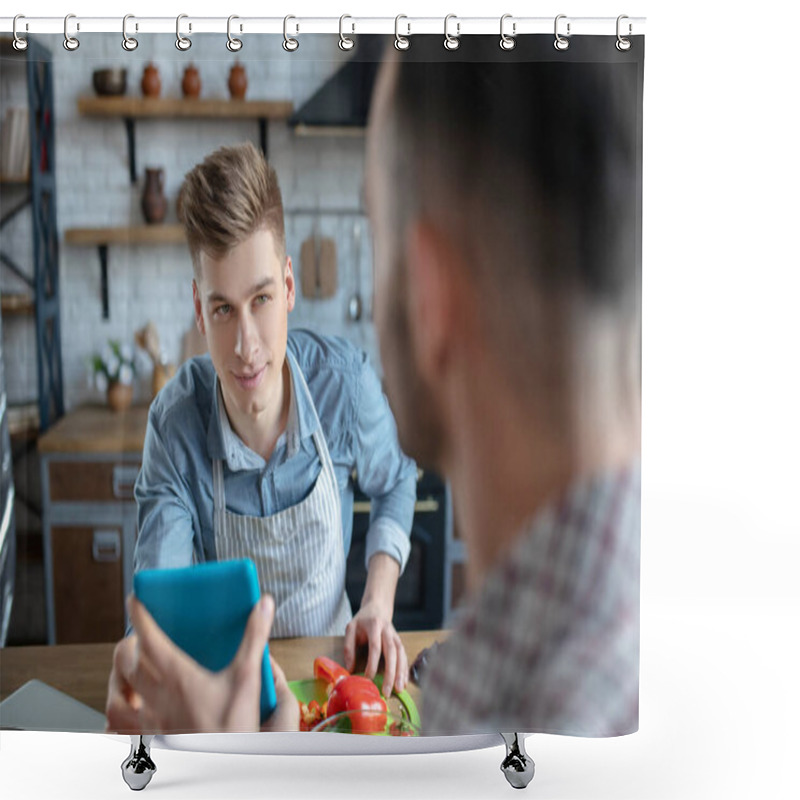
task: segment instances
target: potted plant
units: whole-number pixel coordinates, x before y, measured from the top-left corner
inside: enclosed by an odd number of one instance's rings
[[[116,412],[121,412],[130,407],[133,397],[133,379],[136,372],[133,348],[116,340],[110,340],[101,353],[93,356],[91,361],[94,384],[98,391],[106,393],[109,406]]]

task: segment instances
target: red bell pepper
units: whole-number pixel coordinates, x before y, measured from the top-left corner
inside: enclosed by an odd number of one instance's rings
[[[328,684],[329,699],[327,705],[327,716],[332,716],[338,713],[348,711],[365,713],[354,713],[350,716],[352,733],[377,733],[385,730],[387,705],[376,684],[365,677],[352,675],[340,665],[328,657],[321,657],[314,660],[314,675],[319,679],[325,680]]]
[[[314,661],[313,668],[315,678],[323,680],[330,685],[334,685],[343,678],[350,676],[350,673],[343,667],[328,657],[317,657]]]
[[[308,704],[300,702],[300,731],[310,731],[325,718],[327,702],[320,706],[318,702],[312,699]]]

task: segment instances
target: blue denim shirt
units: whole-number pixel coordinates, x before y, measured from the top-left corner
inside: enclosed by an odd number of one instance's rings
[[[216,558],[213,517],[212,459],[223,459],[227,510],[236,514],[266,517],[298,503],[309,494],[322,468],[312,437],[318,417],[330,452],[340,492],[344,553],[349,553],[352,531],[354,471],[360,487],[372,500],[365,561],[378,551],[390,554],[404,569],[410,550],[410,536],[416,496],[416,464],[400,451],[395,423],[379,381],[365,354],[343,339],[296,329],[288,334],[287,357],[292,374],[293,389],[288,423],[268,462],[247,447],[232,430],[220,398],[215,370],[208,354],[187,361],[161,391],[150,408],[142,464],[134,489],[138,508],[138,536],[134,557],[134,569],[183,566]],[[295,390],[297,369],[302,371],[317,413],[311,408],[306,395]]]

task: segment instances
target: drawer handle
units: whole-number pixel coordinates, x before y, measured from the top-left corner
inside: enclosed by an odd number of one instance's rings
[[[115,562],[119,560],[121,551],[121,541],[119,532],[114,530],[97,530],[93,532],[92,551],[93,560],[100,563]]]
[[[114,496],[118,499],[133,499],[133,490],[139,470],[139,465],[118,465],[113,468],[112,477],[112,491]]]
[[[427,499],[423,500],[419,500],[415,503],[414,510],[415,513],[426,513],[437,512],[440,507],[439,501],[432,499]],[[369,514],[371,509],[371,501],[356,501],[353,505],[353,510],[354,514]]]

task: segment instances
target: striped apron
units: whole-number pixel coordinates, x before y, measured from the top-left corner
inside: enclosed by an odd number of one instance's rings
[[[271,634],[272,638],[307,636],[343,635],[352,614],[345,588],[345,563],[339,491],[330,454],[317,416],[317,426],[312,436],[322,465],[320,473],[310,494],[300,503],[267,517],[256,517],[231,513],[226,510],[222,460],[213,460],[215,542],[218,560],[251,558],[256,566],[261,592],[271,594],[275,599],[276,612]],[[297,390],[310,395],[302,373],[297,369]]]

